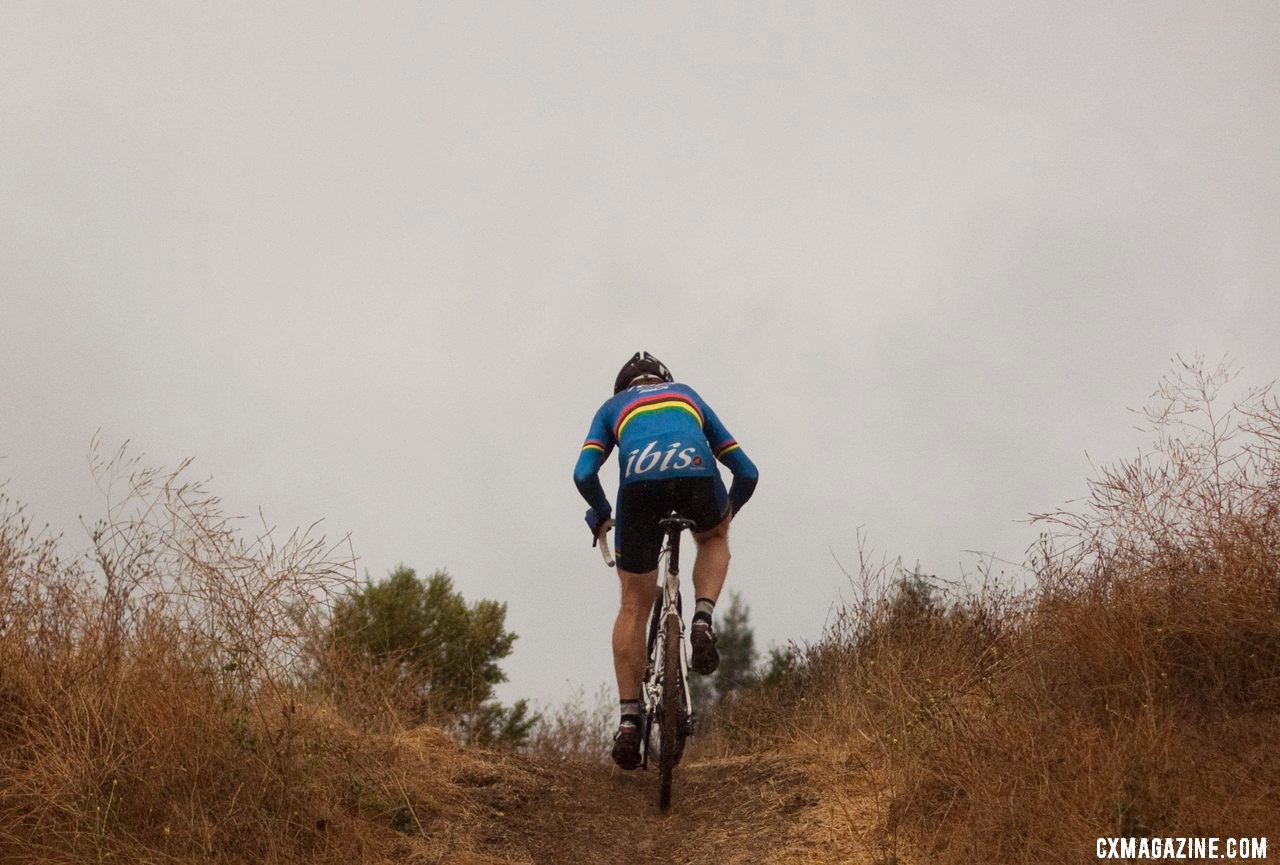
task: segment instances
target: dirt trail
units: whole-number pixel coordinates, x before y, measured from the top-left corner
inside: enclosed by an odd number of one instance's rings
[[[545,762],[493,755],[487,758],[488,769],[473,767],[453,780],[471,803],[479,826],[470,853],[449,860],[462,865],[589,865],[624,862],[646,865],[690,863],[808,865],[873,862],[857,836],[863,830],[856,825],[868,817],[864,802],[831,802],[815,779],[816,767],[786,756],[741,758],[693,762],[678,769],[672,809],[665,815],[656,808],[656,771],[623,772],[612,767]]]

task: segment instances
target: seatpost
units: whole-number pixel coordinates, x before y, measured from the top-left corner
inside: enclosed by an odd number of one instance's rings
[[[679,541],[681,532],[686,529],[692,529],[694,522],[675,514],[662,520],[659,524],[667,529],[669,554],[668,567],[671,574],[679,575]]]

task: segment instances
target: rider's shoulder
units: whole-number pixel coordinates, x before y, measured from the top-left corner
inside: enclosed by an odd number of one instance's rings
[[[641,386],[645,389],[639,395],[644,396],[659,394],[667,394],[686,399],[697,405],[705,405],[705,401],[693,387],[687,384],[679,382],[672,382],[648,386]]]
[[[650,403],[656,398],[660,400],[665,396],[689,402],[699,411],[703,411],[706,404],[702,397],[690,386],[679,382],[663,382],[657,383],[636,385],[614,395],[601,406],[599,415],[607,421],[611,421],[627,413],[635,406]]]
[[[635,400],[666,393],[676,393],[696,395],[692,388],[682,383],[676,382],[657,382],[653,383],[635,385],[616,394],[605,403],[606,406],[627,404]]]

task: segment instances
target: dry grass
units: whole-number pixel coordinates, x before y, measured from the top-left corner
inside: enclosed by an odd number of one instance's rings
[[[576,697],[554,708],[540,713],[540,719],[533,729],[524,751],[534,757],[548,760],[601,765],[608,764],[613,732],[617,721],[617,704],[614,691],[603,685],[597,692],[592,703],[588,704],[581,689]]]
[[[317,656],[329,603],[353,585],[354,563],[337,546],[299,532],[278,543],[272,530],[247,539],[201,484],[184,480],[188,465],[169,473],[141,469],[122,454],[95,467],[108,501],[108,518],[91,528],[92,551],[76,560],[61,557],[59,540],[36,533],[21,507],[0,499],[0,863],[344,863],[523,863],[531,861],[594,861],[613,852],[608,840],[635,811],[614,815],[613,796],[649,801],[641,783],[614,790],[615,774],[600,765],[614,708],[604,693],[590,709],[577,701],[547,714],[524,756],[463,747],[439,728],[412,724],[422,695],[394,664],[371,665],[349,657]],[[582,833],[581,809],[595,809],[596,817]]]
[[[185,465],[172,474],[143,470],[120,454],[95,468],[108,500],[108,518],[91,529],[92,551],[85,561],[60,559],[57,541],[34,532],[22,509],[6,499],[0,513],[0,862],[242,862],[271,863],[377,861],[394,850],[412,848],[422,862],[461,848],[446,830],[424,831],[465,806],[453,792],[451,778],[469,766],[466,756],[436,730],[408,730],[398,723],[403,694],[371,671],[348,670],[346,678],[317,687],[306,652],[326,601],[350,584],[354,565],[321,539],[297,532],[278,543],[270,530],[246,541],[201,484],[184,481]]]
[[[391,671],[313,656],[326,602],[352,582],[351,558],[304,532],[278,543],[270,530],[246,541],[203,487],[117,458],[98,467],[109,501],[108,519],[93,528],[90,557],[67,561],[12,502],[0,507],[0,861],[8,863],[587,863],[615,861],[621,848],[637,862],[772,861],[787,863],[1075,862],[1093,858],[1094,838],[1112,835],[1280,836],[1280,407],[1267,391],[1256,391],[1219,415],[1214,397],[1226,374],[1192,365],[1164,384],[1153,420],[1153,452],[1101,472],[1085,502],[1040,518],[1047,530],[1032,560],[1034,587],[947,586],[884,563],[860,562],[860,594],[818,644],[796,649],[787,673],[726,703],[678,773],[677,809],[664,816],[654,810],[652,777],[598,765],[614,714],[610,693],[547,713],[523,756],[462,748],[436,728],[409,726],[415,689]]]
[[[885,566],[862,562],[863,593],[819,644],[800,649],[791,675],[737,704],[720,723],[714,747],[721,753],[788,750],[813,756],[830,805],[875,803],[873,827],[854,814],[846,826],[875,862],[1076,861],[1091,857],[1096,837],[1115,835],[1280,835],[1280,549],[1280,409],[1267,390],[1255,391],[1220,415],[1215,397],[1229,375],[1190,363],[1163,384],[1150,418],[1157,437],[1153,452],[1103,471],[1080,508],[1039,517],[1049,529],[1032,561],[1038,579],[1032,589],[1017,592],[994,585],[944,590]]]

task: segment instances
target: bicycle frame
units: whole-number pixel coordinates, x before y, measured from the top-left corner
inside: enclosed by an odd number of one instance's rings
[[[679,571],[680,533],[687,528],[692,528],[693,522],[674,514],[659,523],[667,530],[667,539],[659,560],[659,580],[660,594],[655,603],[648,634],[648,660],[642,686],[642,695],[648,727],[662,717],[663,696],[666,688],[674,684],[680,689],[678,699],[684,715],[683,724],[690,724],[692,717],[692,702],[689,686],[687,648],[681,604]],[[663,654],[668,628],[677,628],[680,648],[678,681],[674,683],[665,682],[665,667]],[[682,749],[684,738],[688,731],[687,727],[676,731],[676,761]],[[647,768],[651,738],[647,728],[643,737],[644,747],[643,764]]]
[[[642,766],[647,769],[653,742],[653,728],[658,727],[658,757],[660,781],[659,808],[665,812],[670,806],[673,771],[683,753],[684,741],[693,729],[692,700],[688,685],[688,659],[680,591],[680,535],[684,530],[694,528],[692,521],[673,512],[658,522],[665,532],[666,540],[659,556],[658,577],[659,594],[654,603],[647,636],[647,662],[641,685],[641,699],[643,712],[642,749]],[[614,568],[615,562],[608,549],[607,533],[615,523],[608,519],[598,531],[597,541],[604,564]],[[666,681],[670,672],[676,672],[676,682]],[[672,628],[676,629],[674,644],[668,638]],[[672,688],[679,688],[673,696]]]

